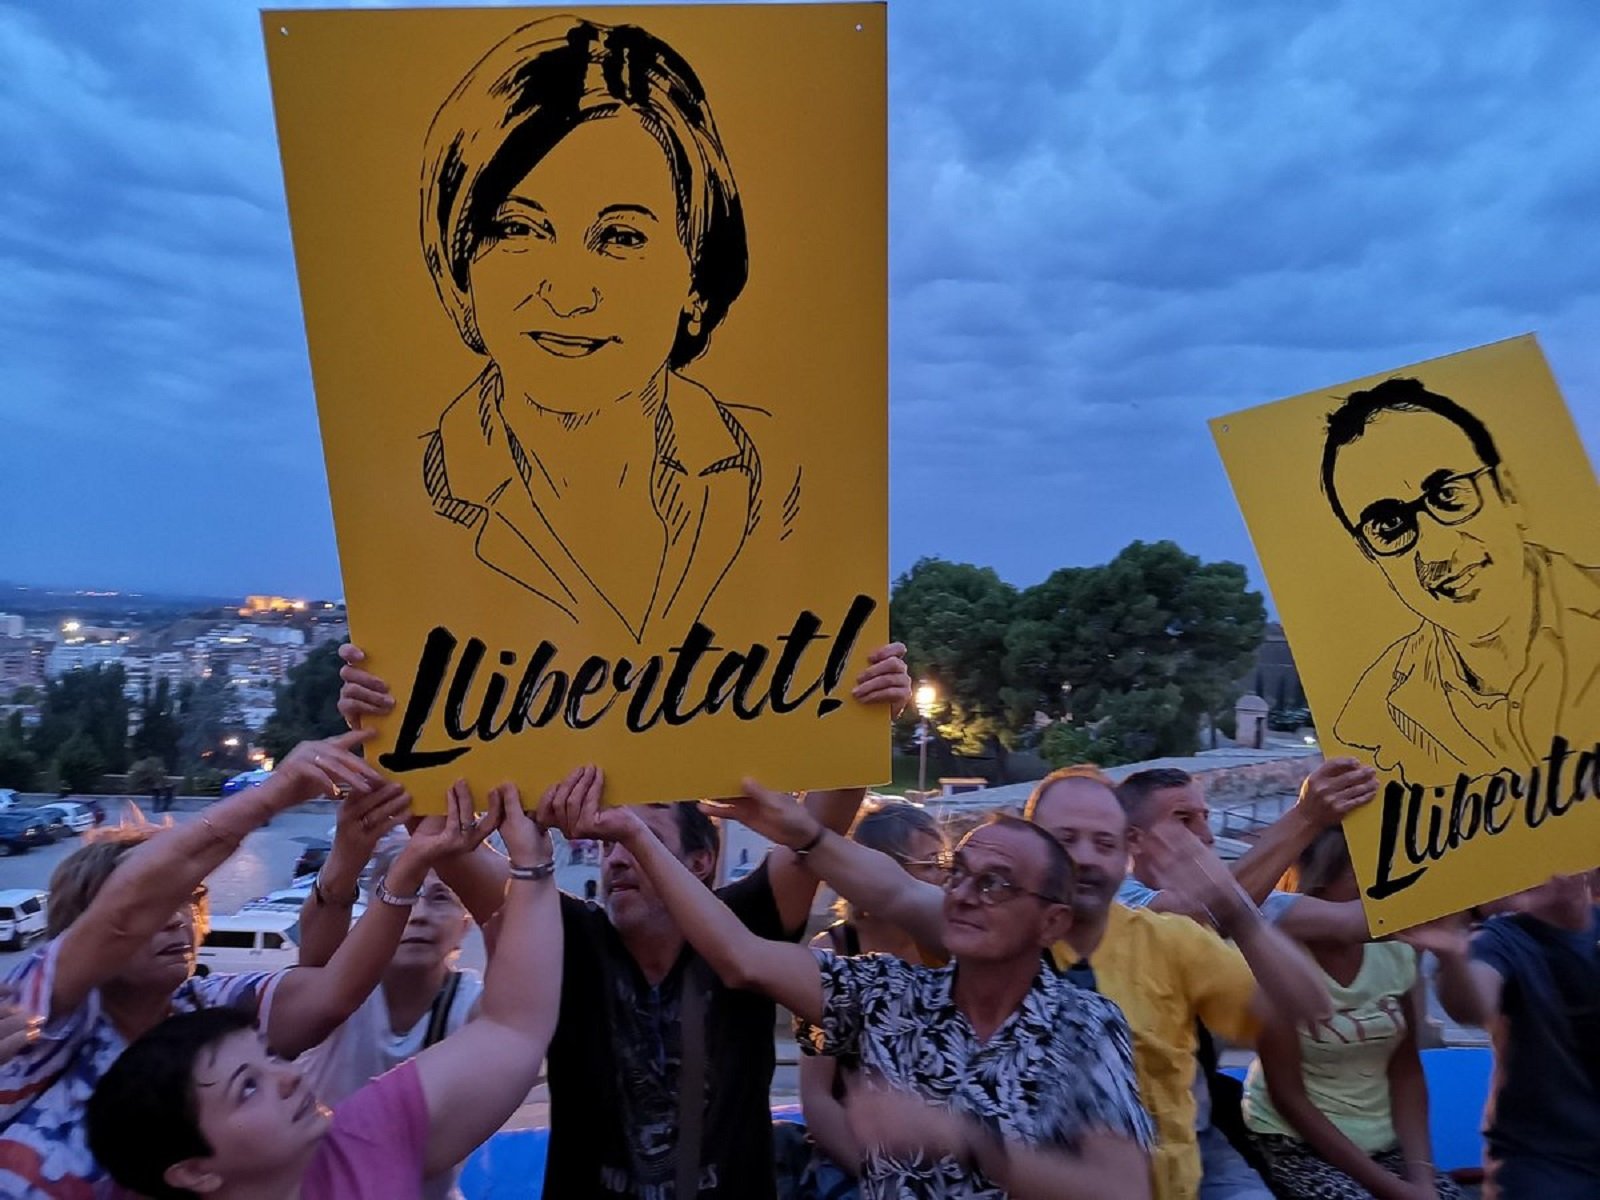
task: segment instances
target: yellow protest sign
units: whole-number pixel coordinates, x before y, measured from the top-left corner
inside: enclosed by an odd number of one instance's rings
[[[1380,770],[1380,798],[1345,824],[1373,931],[1390,932],[1540,883],[1552,874],[1600,866],[1600,534],[1600,488],[1537,342],[1526,336],[1369,377],[1217,419],[1210,423],[1282,616],[1326,753],[1358,756]]]
[[[546,783],[582,762],[602,765],[612,802],[633,803],[732,794],[745,773],[784,788],[868,784],[888,777],[887,717],[848,698],[868,653],[887,640],[885,10],[876,4],[575,10],[461,9],[263,13],[302,299],[352,634],[399,701],[375,743],[378,760],[436,812],[448,781]]]

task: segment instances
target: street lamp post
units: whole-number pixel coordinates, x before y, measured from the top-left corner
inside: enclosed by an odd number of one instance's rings
[[[918,686],[915,693],[915,704],[920,717],[917,733],[919,745],[919,767],[918,786],[919,798],[926,795],[927,748],[929,739],[929,721],[937,700],[937,690],[932,684],[924,682]]]

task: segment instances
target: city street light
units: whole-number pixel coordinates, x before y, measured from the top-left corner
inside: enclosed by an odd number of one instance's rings
[[[920,718],[917,730],[917,736],[919,744],[919,766],[918,787],[919,797],[926,794],[927,747],[929,738],[929,721],[938,699],[937,690],[933,684],[925,682],[916,687],[914,697],[915,705]]]

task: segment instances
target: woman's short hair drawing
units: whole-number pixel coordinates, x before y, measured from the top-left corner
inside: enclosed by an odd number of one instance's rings
[[[694,308],[682,315],[668,365],[675,370],[697,359],[744,286],[748,273],[747,236],[738,190],[700,80],[687,61],[663,41],[640,28],[556,16],[525,25],[494,47],[469,71],[436,113],[424,146],[421,235],[425,261],[441,301],[469,349],[487,353],[474,316],[469,273],[473,260],[494,236],[494,216],[518,181],[579,125],[629,110],[661,147],[673,178],[678,236],[690,260]]]

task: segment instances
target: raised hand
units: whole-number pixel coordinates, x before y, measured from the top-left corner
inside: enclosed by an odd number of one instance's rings
[[[519,791],[514,783],[505,783],[490,791],[490,812],[499,815],[499,830],[511,863],[520,866],[535,866],[550,861],[553,851],[546,829],[529,816],[523,806]]]
[[[1215,850],[1203,844],[1191,831],[1175,822],[1161,822],[1142,833],[1151,870],[1162,891],[1181,911],[1208,915],[1220,931],[1226,931],[1235,919],[1253,906]]]
[[[405,820],[410,811],[411,797],[404,785],[391,781],[374,790],[354,793],[339,804],[333,841],[351,861],[364,864],[370,859],[383,837]]]
[[[347,797],[352,794],[372,792],[383,788],[388,782],[385,776],[354,752],[357,747],[372,737],[371,730],[354,730],[329,739],[299,743],[276,765],[270,781],[279,784],[286,792],[287,806],[323,797]]]
[[[364,661],[364,653],[353,644],[347,643],[340,646],[339,655],[345,664],[339,672],[342,681],[337,708],[340,714],[351,729],[360,728],[363,716],[384,716],[393,709],[395,702],[386,682],[356,665]]]
[[[1418,925],[1393,935],[1393,939],[1411,946],[1416,950],[1429,952],[1440,958],[1451,957],[1465,957],[1468,953],[1470,934],[1470,922],[1467,913],[1456,913]]]
[[[820,823],[793,794],[769,790],[751,778],[742,782],[744,794],[738,797],[702,802],[701,810],[714,817],[735,820],[775,843],[794,849],[808,845],[821,829]]]
[[[482,818],[475,816],[475,802],[468,784],[463,780],[451,785],[447,793],[447,810],[445,814],[423,817],[414,828],[402,857],[409,855],[429,865],[456,855],[471,853],[500,825],[503,817],[500,789],[491,792],[488,810]]]
[[[906,648],[904,644],[895,642],[873,651],[868,660],[869,667],[859,675],[851,696],[860,703],[881,703],[889,705],[892,716],[898,718],[904,711],[912,697],[912,680],[905,660]]]
[[[1371,802],[1378,793],[1378,777],[1374,769],[1351,758],[1335,758],[1321,763],[1303,783],[1297,803],[1309,820],[1320,828],[1330,828],[1339,824],[1352,812]]]
[[[543,826],[559,828],[569,840],[589,840],[620,841],[646,827],[634,812],[625,808],[602,809],[604,778],[599,768],[591,765],[573,769],[564,779],[547,790],[540,802],[537,819]]]

